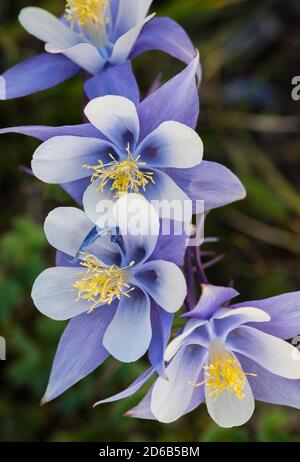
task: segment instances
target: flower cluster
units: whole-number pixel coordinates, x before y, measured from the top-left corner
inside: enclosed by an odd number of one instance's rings
[[[87,123],[62,127],[32,126],[1,128],[0,134],[14,132],[37,138],[41,141],[32,158],[32,174],[45,183],[59,184],[76,201],[77,207],[58,207],[47,216],[44,227],[47,240],[56,250],[56,266],[46,270],[36,279],[32,291],[33,302],[40,312],[55,320],[69,320],[58,347],[43,403],[51,401],[94,370],[111,356],[124,363],[135,362],[147,354],[151,367],[126,390],[96,404],[114,401],[132,395],[156,374],[156,379],[140,404],[128,412],[130,416],[170,423],[204,403],[212,419],[223,427],[242,425],[252,417],[255,399],[300,408],[300,366],[298,350],[286,341],[300,332],[300,293],[291,293],[263,300],[230,305],[230,301],[239,294],[234,289],[210,285],[203,272],[199,244],[192,249],[193,217],[198,214],[201,201],[203,218],[211,210],[244,198],[245,191],[239,179],[227,168],[215,162],[203,160],[203,142],[195,130],[199,114],[198,86],[201,78],[199,55],[184,30],[170,18],[157,18],[148,12],[153,0],[67,0],[64,13],[59,19],[39,8],[29,7],[20,11],[20,22],[27,31],[45,43],[45,53],[17,65],[0,76],[0,99],[16,98],[49,88],[83,71],[86,103],[84,113]],[[185,69],[161,86],[155,84],[143,99],[131,65],[131,60],[145,51],[159,49],[182,61]],[[181,310],[182,327],[169,343],[173,331],[174,315]],[[196,305],[190,302],[190,292],[200,290],[202,295]],[[197,268],[198,284],[195,288],[194,262]]]

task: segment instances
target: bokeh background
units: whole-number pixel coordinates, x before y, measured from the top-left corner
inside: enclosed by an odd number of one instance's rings
[[[206,270],[211,283],[223,285],[233,283],[242,294],[243,300],[261,298],[300,288],[300,103],[291,99],[291,77],[300,74],[300,3],[296,0],[156,0],[153,5],[158,14],[171,16],[185,27],[201,53],[204,76],[200,91],[201,101],[201,115],[198,128],[206,147],[205,158],[228,165],[242,180],[248,192],[247,199],[211,213],[206,222],[206,235],[220,237],[220,242],[203,246],[206,261],[224,254],[223,260]],[[122,417],[123,413],[138,402],[144,392],[118,403],[92,409],[93,402],[123,389],[146,368],[146,360],[127,367],[111,360],[55,401],[41,408],[38,404],[45,389],[52,361],[64,324],[44,318],[34,307],[30,298],[30,290],[35,277],[54,261],[54,251],[48,246],[42,231],[42,224],[47,213],[56,206],[74,204],[58,187],[45,185],[24,173],[22,168],[29,165],[36,142],[22,136],[10,135],[0,139],[1,162],[0,271],[0,334],[7,339],[7,361],[0,362],[0,441],[234,441],[300,441],[300,411],[258,403],[255,415],[245,427],[227,430],[221,429],[212,423],[204,406],[170,426]],[[51,90],[20,100],[1,102],[0,126],[35,124],[57,125],[79,123],[82,118],[82,80],[77,77]],[[41,44],[23,31],[16,19],[20,8],[35,4],[60,15],[64,7],[64,0],[0,1],[0,72],[42,49]],[[141,87],[144,93],[160,71],[164,81],[182,69],[176,61],[159,52],[150,52],[135,61],[134,65]]]

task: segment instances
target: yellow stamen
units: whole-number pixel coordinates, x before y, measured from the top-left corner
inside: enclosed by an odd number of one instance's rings
[[[110,0],[67,0],[66,5],[66,18],[70,23],[73,28],[75,24],[77,24],[82,27],[86,26],[95,25],[103,27],[107,24],[109,20],[105,14],[109,5]]]
[[[101,179],[100,184],[97,190],[102,191],[110,180],[112,181],[111,190],[117,190],[115,197],[119,197],[128,192],[138,193],[141,188],[144,192],[148,183],[151,182],[155,184],[153,177],[154,173],[152,172],[141,172],[139,168],[144,166],[146,162],[139,162],[140,156],[138,156],[135,159],[130,151],[129,143],[126,149],[128,156],[126,160],[119,162],[110,154],[109,154],[113,161],[105,165],[102,161],[99,161],[99,165],[95,166],[84,165],[84,168],[91,169],[94,171],[91,180]]]
[[[188,383],[196,388],[206,384],[209,390],[209,396],[214,396],[215,400],[217,399],[220,394],[226,390],[227,392],[236,394],[235,395],[238,399],[242,399],[245,397],[244,388],[246,384],[246,376],[256,376],[256,374],[246,373],[242,370],[237,360],[228,353],[224,352],[216,355],[213,360],[208,366],[204,366],[206,378],[203,382],[196,384],[189,382]]]
[[[98,305],[104,303],[110,305],[115,297],[120,300],[121,295],[130,296],[129,293],[133,290],[128,283],[128,276],[127,271],[128,267],[124,268],[120,268],[115,265],[110,266],[105,264],[96,257],[88,254],[82,254],[82,260],[81,264],[86,270],[77,274],[84,276],[73,284],[73,288],[78,289],[78,299],[83,299],[93,303],[88,313],[92,312]],[[129,266],[133,266],[134,262],[131,262]]]

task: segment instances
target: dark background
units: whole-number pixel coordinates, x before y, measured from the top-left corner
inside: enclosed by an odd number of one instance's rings
[[[155,0],[153,7],[159,14],[171,16],[184,26],[200,50],[204,74],[200,90],[201,112],[198,130],[205,143],[205,159],[218,161],[231,168],[242,180],[248,192],[247,199],[211,213],[206,222],[206,236],[219,236],[220,242],[203,247],[203,251],[226,255],[223,260],[207,271],[211,283],[223,285],[231,283],[241,292],[243,300],[268,297],[286,291],[299,290],[300,284],[300,136],[300,102],[292,101],[292,77],[300,74],[300,3],[296,0]],[[45,389],[54,353],[64,324],[47,319],[36,310],[30,299],[30,289],[35,278],[45,267],[53,265],[54,253],[45,240],[41,226],[47,213],[57,206],[73,203],[58,187],[45,185],[22,172],[22,166],[30,166],[30,160],[37,142],[14,134],[0,139],[1,166],[0,181],[0,334],[7,339],[7,361],[0,363],[1,384],[0,399],[0,441],[300,441],[300,411],[258,403],[255,415],[245,427],[227,430],[221,429],[211,422],[204,405],[172,426],[120,417],[143,396],[144,390],[137,395],[121,402],[92,409],[93,402],[123,389],[147,366],[142,361],[133,365],[120,365],[112,360],[53,402],[41,408],[39,401]],[[51,90],[19,100],[0,103],[0,127],[29,124],[59,125],[77,123],[82,119],[82,80],[77,77]],[[42,44],[22,30],[17,21],[18,10],[29,5],[40,6],[60,15],[64,7],[63,0],[17,1],[0,1],[0,72],[41,50]],[[163,79],[169,78],[182,68],[178,63],[162,53],[150,52],[134,62],[141,88],[145,91],[159,72],[163,71]]]

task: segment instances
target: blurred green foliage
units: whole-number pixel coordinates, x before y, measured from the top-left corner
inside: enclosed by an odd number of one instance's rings
[[[300,178],[299,103],[291,100],[291,78],[299,73],[299,3],[292,0],[156,0],[154,7],[158,14],[170,15],[185,27],[200,50],[204,74],[201,89],[201,115],[198,128],[206,147],[205,158],[228,165],[243,180],[249,194],[246,200],[209,214],[206,225],[206,236],[220,236],[220,243],[206,245],[203,250],[214,254],[225,253],[225,258],[207,271],[211,283],[226,285],[233,282],[245,300],[266,297],[286,291],[300,289]],[[92,409],[92,402],[125,388],[147,366],[142,361],[129,367],[110,360],[94,373],[53,402],[41,408],[39,402],[44,392],[56,346],[65,324],[44,318],[34,307],[30,298],[30,289],[35,278],[45,267],[53,265],[54,253],[45,240],[42,229],[44,218],[50,210],[59,205],[72,205],[72,201],[57,187],[43,185],[19,169],[23,165],[29,166],[32,153],[37,143],[30,139],[11,135],[1,139],[0,301],[0,334],[7,339],[7,361],[1,361],[0,426],[0,441],[300,441],[300,415],[298,411],[258,403],[254,418],[245,427],[225,430],[213,425],[203,406],[171,426],[120,417],[143,396],[144,389],[136,396],[121,402]],[[44,124],[53,125],[78,123],[82,118],[82,78],[77,77],[49,91],[16,101],[1,102],[0,125]],[[24,0],[0,3],[0,67],[1,71],[42,49],[42,45],[23,31],[17,21],[17,14],[28,2]],[[176,61],[158,52],[145,54],[134,63],[138,79],[144,93],[160,71],[166,80],[182,68]],[[28,3],[46,8],[57,14],[63,10],[63,0],[36,0]]]

